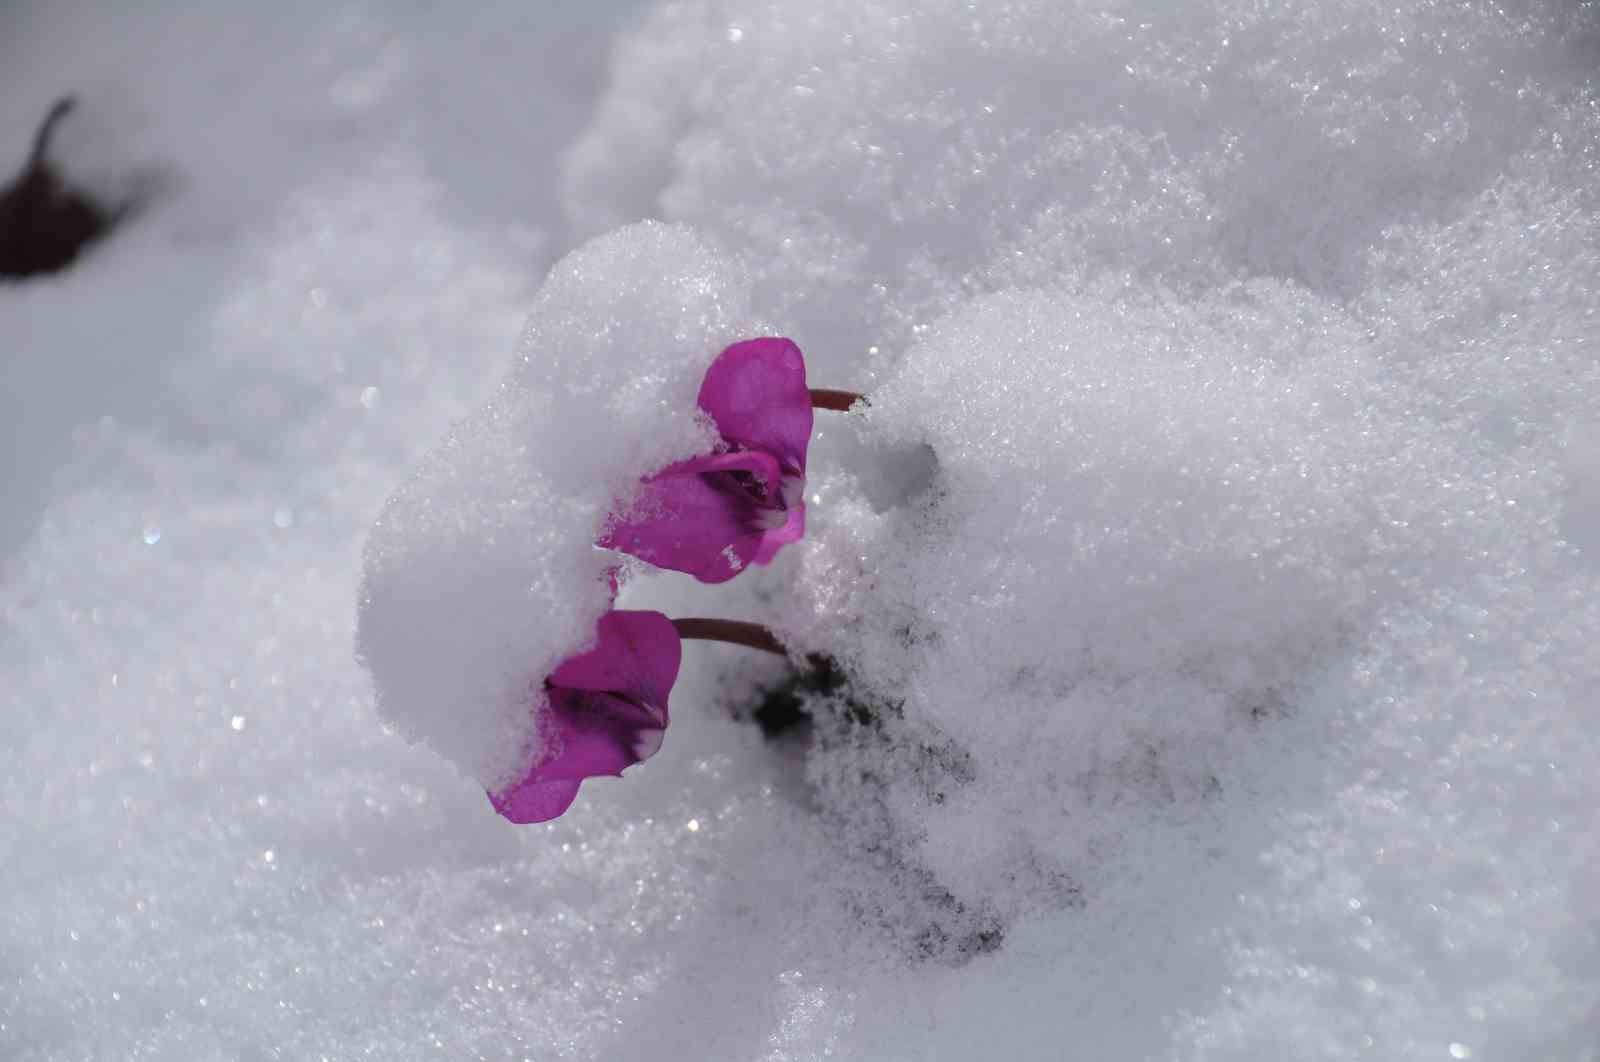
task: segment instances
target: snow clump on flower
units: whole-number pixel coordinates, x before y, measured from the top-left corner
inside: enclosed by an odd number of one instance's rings
[[[713,448],[708,429],[697,416],[694,398],[711,357],[738,336],[751,334],[747,285],[738,266],[681,227],[644,223],[593,241],[556,265],[533,306],[519,360],[488,406],[464,420],[390,499],[368,542],[359,624],[360,653],[373,678],[381,713],[403,733],[445,754],[488,790],[512,784],[538,752],[530,708],[531,694],[562,659],[584,644],[610,599],[605,580],[617,557],[592,547],[617,499],[631,496],[644,472]]]

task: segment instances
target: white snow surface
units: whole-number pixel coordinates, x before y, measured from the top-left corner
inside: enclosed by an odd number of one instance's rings
[[[623,559],[593,547],[609,513],[649,471],[711,448],[713,437],[697,411],[696,394],[713,353],[754,328],[748,317],[748,284],[689,230],[646,221],[593,241],[558,264],[534,302],[516,371],[481,411],[462,421],[390,499],[368,541],[357,650],[375,681],[379,711],[406,734],[431,744],[492,791],[518,780],[538,745],[532,697],[560,661],[591,641],[595,621],[611,602],[607,572]]]
[[[644,4],[218,7],[19,3],[0,11],[0,148],[17,161],[53,97],[77,91],[61,164],[94,189],[146,189],[146,207],[66,273],[0,286],[0,410],[11,458],[0,473],[0,886],[0,1059],[1600,1059],[1600,63],[1600,8],[1579,2],[1109,4],[681,1]],[[812,384],[868,391],[866,409],[819,416],[809,464],[808,535],[770,566],[713,589],[631,568],[621,605],[767,621],[802,654],[837,658],[845,685],[813,699],[810,734],[766,741],[746,717],[789,663],[690,642],[663,750],[622,779],[594,779],[557,823],[513,828],[482,795],[535,741],[518,694],[577,642],[605,601],[593,530],[641,472],[705,444],[691,407],[700,371],[725,341],[748,334],[789,334],[807,353]]]

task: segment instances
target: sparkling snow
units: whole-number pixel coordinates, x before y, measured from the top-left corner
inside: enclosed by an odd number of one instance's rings
[[[235,10],[27,2],[0,13],[0,166],[13,167],[53,98],[80,95],[59,146],[62,168],[101,195],[136,189],[145,208],[64,274],[0,286],[0,408],[10,460],[0,470],[0,852],[0,1058],[209,1059],[1600,1059],[1600,44],[1600,8],[1573,0],[1382,5],[1336,0],[1265,4],[680,1],[569,3],[443,10],[311,5]],[[636,475],[703,443],[690,406],[704,364],[731,337],[777,332],[806,349],[813,384],[869,392],[866,409],[817,415],[804,542],[722,588],[632,572],[624,605],[769,622],[797,651],[835,657],[845,684],[811,699],[811,730],[769,741],[746,717],[786,665],[734,648],[690,642],[661,753],[620,780],[592,780],[564,819],[524,829],[498,819],[482,793],[530,741],[516,697],[592,620],[603,557],[586,543]]]

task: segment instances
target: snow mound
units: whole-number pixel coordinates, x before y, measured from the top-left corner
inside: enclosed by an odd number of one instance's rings
[[[587,1],[443,7],[148,8],[66,0],[0,12],[0,145],[23,145],[52,99],[72,91],[129,139],[68,152],[88,176],[171,173],[150,207],[63,275],[0,289],[0,414],[13,444],[0,483],[0,837],[0,1057],[17,1058],[1064,1059],[1594,1059],[1600,1039],[1600,716],[1600,141],[1594,85],[1600,26],[1592,3],[1303,0],[1271,4],[668,0],[595,18]],[[869,409],[819,416],[808,463],[807,539],[721,588],[666,575],[628,580],[622,605],[771,622],[798,651],[793,661],[700,643],[686,647],[667,741],[647,769],[593,784],[559,822],[519,830],[495,816],[482,794],[529,735],[526,688],[601,607],[593,529],[642,468],[700,444],[693,388],[721,342],[751,333],[793,336],[816,384],[871,392]],[[748,719],[767,691],[794,682],[807,650],[838,662],[805,689],[813,723],[771,742]],[[621,228],[537,280],[582,235]]]
[[[1387,581],[1365,540],[1389,491],[1370,431],[1373,363],[1360,329],[1329,303],[1282,286],[1261,284],[1214,301],[1191,305],[1148,296],[1035,291],[990,295],[935,328],[874,394],[862,430],[882,447],[928,447],[935,469],[921,493],[883,512],[857,502],[810,552],[801,585],[814,603],[817,626],[806,647],[845,661],[856,695],[884,715],[874,754],[905,762],[884,798],[946,887],[1010,913],[1082,893],[1076,880],[1107,856],[1108,842],[1157,809],[1189,815],[1225,783],[1254,730],[1283,715],[1314,668],[1356,634]],[[821,758],[817,769],[837,809],[871,804],[874,784]]]
[[[609,512],[649,471],[711,447],[694,400],[705,368],[747,318],[747,293],[736,268],[685,228],[643,223],[595,240],[560,261],[537,296],[514,372],[486,407],[460,423],[388,502],[368,541],[359,626],[360,655],[373,676],[381,713],[409,738],[430,744],[491,790],[513,780],[534,748],[533,701],[547,672],[591,641],[594,622],[609,602],[605,571],[621,559],[592,547]]]
[[[806,608],[759,603],[800,648],[840,660],[844,685],[810,698],[818,728],[805,762],[811,798],[849,870],[834,879],[842,908],[898,954],[981,966],[915,1046],[894,1030],[909,1000],[877,985],[856,998],[848,1042],[894,1057],[961,1057],[960,1029],[990,1030],[1039,1049],[1075,1031],[1126,1055],[1467,1057],[1572,1052],[1590,1031],[1598,969],[1533,924],[1595,938],[1583,906],[1595,833],[1564,847],[1581,789],[1562,765],[1594,749],[1592,636],[1596,312],[1593,62],[1600,36],[1592,11],[1566,6],[1291,4],[1271,8],[847,3],[796,7],[753,2],[664,5],[622,48],[596,121],[567,158],[566,209],[577,223],[603,224],[649,211],[692,223],[748,255],[758,304],[807,350],[816,382],[869,390],[873,406],[832,427],[813,452],[811,528],[782,592]],[[1031,949],[1054,952],[1082,1005],[1027,1027],[985,1011],[985,1001],[1023,998]],[[1157,984],[1185,1015],[1164,1039],[1116,995]],[[1220,984],[1213,999],[1177,984]]]

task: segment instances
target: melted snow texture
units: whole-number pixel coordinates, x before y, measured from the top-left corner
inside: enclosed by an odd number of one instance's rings
[[[0,1056],[24,1058],[520,1057],[629,1059],[1594,1058],[1600,1039],[1598,590],[1600,502],[1594,10],[1588,4],[781,4],[660,3],[616,43],[604,91],[594,75],[611,28],[530,8],[400,16],[373,8],[153,18],[51,4],[0,37],[17,89],[0,102],[6,143],[21,143],[76,55],[150,124],[100,168],[173,170],[168,197],[59,280],[0,290],[5,412],[15,440],[0,534],[0,737],[15,755],[0,785]],[[627,605],[764,619],[846,664],[848,693],[823,704],[812,744],[779,753],[729,717],[779,665],[715,646],[687,652],[667,742],[645,771],[593,783],[560,823],[521,831],[496,820],[473,779],[386,730],[353,637],[364,543],[386,497],[456,499],[464,509],[397,538],[399,587],[505,609],[485,634],[585,572],[537,530],[592,520],[599,487],[655,445],[603,421],[678,386],[697,338],[757,319],[806,348],[815,383],[874,391],[870,411],[818,420],[805,545],[713,594],[668,578],[631,583]],[[572,238],[652,215],[699,229],[629,228],[537,280]],[[493,550],[463,530],[513,520],[547,498],[560,504]],[[718,293],[748,266],[748,310],[708,312]],[[493,664],[512,657],[435,625],[435,636]],[[592,371],[609,350],[646,369],[641,381]],[[531,304],[526,356],[502,374]],[[490,730],[458,738],[470,764]],[[421,629],[441,614],[394,606]]]

